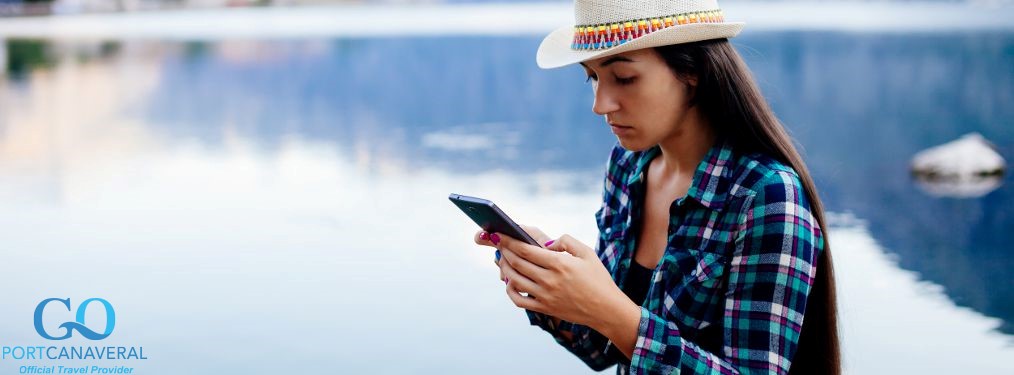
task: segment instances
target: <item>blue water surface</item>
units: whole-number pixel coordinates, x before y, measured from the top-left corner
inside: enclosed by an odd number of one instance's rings
[[[606,158],[615,140],[602,119],[591,112],[592,94],[579,67],[542,71],[533,64],[540,37],[474,37],[446,37],[197,42],[111,42],[102,44],[38,41],[48,62],[26,73],[9,74],[0,85],[0,203],[12,208],[0,216],[8,257],[0,277],[5,286],[32,280],[34,287],[14,289],[0,312],[0,341],[41,344],[29,321],[31,311],[41,299],[69,294],[79,301],[100,293],[118,309],[117,332],[108,340],[129,346],[145,341],[154,359],[136,366],[148,373],[287,373],[307,371],[391,373],[443,371],[496,373],[541,372],[584,373],[584,368],[506,303],[488,255],[470,244],[471,225],[444,200],[448,192],[474,193],[497,198],[515,215],[556,231],[589,234]],[[1008,161],[1014,157],[1014,33],[993,32],[890,34],[780,31],[747,33],[734,41],[776,113],[798,142],[829,212],[863,222],[859,237],[844,228],[840,247],[831,230],[832,248],[844,260],[866,249],[883,257],[887,275],[871,275],[847,266],[839,276],[844,286],[871,279],[887,296],[893,284],[917,289],[916,296],[937,296],[948,320],[937,319],[934,311],[911,313],[911,321],[926,319],[927,339],[934,328],[978,323],[972,342],[1008,342],[994,350],[1009,354],[1014,327],[1014,193],[1009,172],[998,189],[978,198],[935,197],[920,189],[908,170],[913,154],[973,131],[984,135]],[[971,345],[954,357],[915,360],[925,349],[897,345],[899,356],[881,359],[845,334],[848,364],[855,373],[896,373],[919,363],[934,370],[979,363],[989,373],[1010,364],[978,359]],[[849,327],[903,325],[902,319],[884,322],[876,312],[894,307],[851,298],[842,308],[858,317]],[[0,362],[8,372],[25,363]],[[896,300],[899,307],[923,297]],[[899,335],[884,329],[883,340]]]

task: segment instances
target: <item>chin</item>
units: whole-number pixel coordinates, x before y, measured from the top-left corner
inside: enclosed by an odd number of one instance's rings
[[[632,139],[628,139],[617,137],[618,141],[623,148],[629,151],[636,152],[644,151],[656,145],[654,144],[649,144],[649,143]]]

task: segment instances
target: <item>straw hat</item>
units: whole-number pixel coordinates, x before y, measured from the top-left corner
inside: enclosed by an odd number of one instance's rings
[[[575,25],[562,27],[550,33],[541,43],[536,58],[539,67],[549,69],[638,49],[714,39],[730,38],[738,34],[745,24],[741,22],[726,22],[716,0],[575,0]]]

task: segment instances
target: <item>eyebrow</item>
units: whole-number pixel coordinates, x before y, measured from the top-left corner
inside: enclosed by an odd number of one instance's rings
[[[599,67],[606,67],[616,62],[635,62],[627,57],[621,56],[613,56],[599,64]],[[579,63],[588,69],[588,66],[583,62]]]

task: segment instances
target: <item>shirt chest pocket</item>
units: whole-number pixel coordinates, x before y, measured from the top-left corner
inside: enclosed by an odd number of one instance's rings
[[[667,262],[665,280],[664,308],[667,318],[677,322],[681,329],[699,330],[721,322],[724,305],[724,291],[726,282],[727,256],[717,253],[693,249],[670,247],[667,251],[666,258]]]

